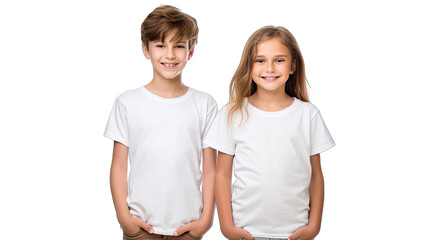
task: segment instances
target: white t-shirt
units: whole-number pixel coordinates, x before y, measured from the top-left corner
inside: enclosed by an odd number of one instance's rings
[[[216,101],[208,94],[189,88],[186,94],[178,98],[168,99],[160,97],[142,87],[137,89],[124,92],[117,98],[110,115],[104,135],[129,147],[129,154],[130,170],[128,182],[128,203],[131,214],[140,218],[152,226],[155,234],[171,235],[178,228],[186,224],[200,219],[203,206],[200,188],[202,177],[200,165],[203,147],[203,141],[217,113]]]
[[[263,111],[253,106],[245,99],[244,108],[247,107],[248,113],[248,119],[243,108],[244,120],[240,126],[241,115],[239,110],[234,114],[232,125],[228,125],[227,113],[228,107],[226,106],[221,109],[214,121],[204,143],[224,153],[234,156],[233,163],[235,178],[232,188],[232,213],[235,226],[243,228],[255,237],[280,238],[287,238],[297,229],[308,224],[309,208],[309,194],[308,189],[311,177],[311,170],[310,156],[320,153],[334,146],[335,144],[322,118],[318,109],[311,104],[295,98],[293,103],[288,107],[280,111],[272,112]]]

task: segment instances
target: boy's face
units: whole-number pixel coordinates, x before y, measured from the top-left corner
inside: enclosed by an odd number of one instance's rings
[[[154,80],[166,80],[177,79],[181,80],[181,74],[182,70],[185,66],[188,60],[192,57],[194,48],[189,49],[189,40],[184,40],[179,42],[175,42],[171,41],[175,35],[174,32],[167,35],[164,42],[158,41],[150,41],[148,45],[148,49],[143,45],[143,51],[146,58],[151,60],[153,66],[154,74]]]

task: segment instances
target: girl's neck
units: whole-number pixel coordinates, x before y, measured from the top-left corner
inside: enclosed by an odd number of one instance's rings
[[[184,95],[188,91],[188,87],[183,84],[180,79],[178,80],[172,80],[174,79],[166,80],[158,80],[154,78],[154,79],[145,86],[146,89],[151,92],[161,97],[166,98],[176,98]]]
[[[288,107],[293,103],[294,99],[288,95],[283,91],[282,93],[274,93],[262,91],[257,90],[253,95],[248,98],[250,104],[261,110],[270,112],[279,111]]]

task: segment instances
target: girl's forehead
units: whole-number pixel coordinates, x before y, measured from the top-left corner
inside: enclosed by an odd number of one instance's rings
[[[277,38],[269,38],[271,39],[264,40],[258,43],[256,49],[256,55],[290,55],[291,53],[290,49],[285,45]]]

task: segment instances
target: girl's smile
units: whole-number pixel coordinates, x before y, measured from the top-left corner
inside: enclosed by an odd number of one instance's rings
[[[279,78],[281,77],[279,76],[261,76],[261,78],[268,82],[272,82],[278,79]]]

